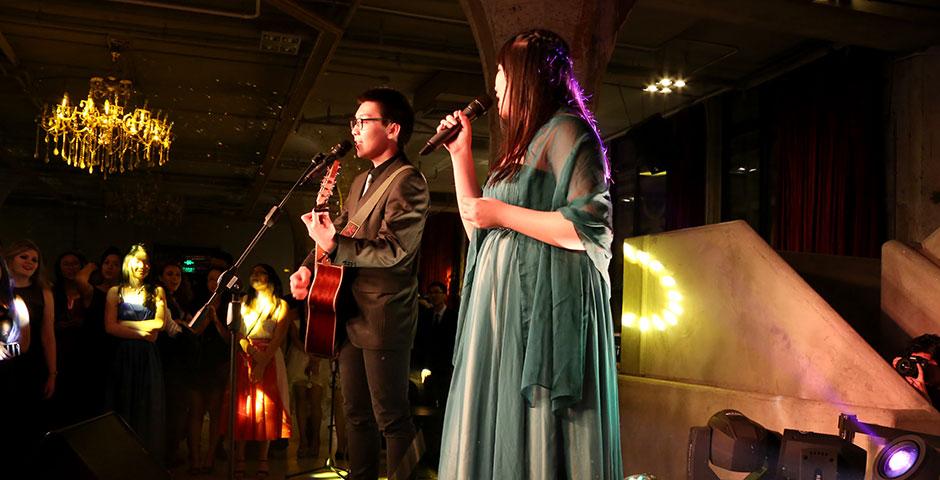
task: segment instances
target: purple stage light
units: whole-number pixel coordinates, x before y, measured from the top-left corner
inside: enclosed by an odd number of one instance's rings
[[[916,463],[920,455],[920,448],[915,442],[907,441],[903,441],[888,447],[888,451],[882,455],[882,461],[879,466],[881,473],[885,478],[892,479],[900,477],[909,472]]]

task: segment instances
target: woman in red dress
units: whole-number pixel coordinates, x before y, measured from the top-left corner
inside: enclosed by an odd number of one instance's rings
[[[239,357],[236,361],[236,421],[234,437],[237,443],[236,462],[236,475],[244,475],[245,441],[260,441],[259,455],[258,478],[265,478],[269,472],[268,455],[270,441],[291,436],[291,424],[286,369],[281,346],[285,339],[288,328],[287,316],[288,306],[281,298],[281,282],[273,268],[265,263],[252,267],[248,293],[242,308],[242,324],[239,330]]]

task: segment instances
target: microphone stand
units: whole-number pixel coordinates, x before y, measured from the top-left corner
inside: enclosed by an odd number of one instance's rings
[[[330,381],[330,410],[327,428],[328,434],[327,456],[323,465],[314,468],[286,474],[286,479],[292,479],[301,477],[306,478],[320,478],[339,479],[343,480],[348,477],[349,471],[336,465],[335,455],[333,451],[333,438],[337,428],[335,417],[335,397],[338,368],[338,359],[333,357],[330,361],[331,368]]]
[[[234,432],[236,400],[236,372],[235,368],[237,344],[236,334],[241,320],[240,310],[241,306],[240,283],[236,272],[262,237],[278,220],[287,201],[296,189],[324,170],[329,163],[324,161],[328,156],[321,152],[314,157],[302,176],[295,183],[285,195],[278,205],[271,208],[265,217],[261,227],[233,265],[220,276],[217,288],[188,324],[191,329],[195,329],[206,321],[205,309],[218,297],[224,294],[229,294],[231,299],[227,307],[226,321],[229,332],[229,400],[228,423],[229,440],[228,457],[229,461],[227,478],[231,480],[235,479],[235,439]]]

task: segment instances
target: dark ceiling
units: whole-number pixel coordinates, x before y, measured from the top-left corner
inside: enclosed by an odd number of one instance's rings
[[[453,191],[449,159],[441,152],[420,158],[415,155],[443,113],[461,107],[486,88],[474,37],[458,0],[279,0],[199,1],[71,0],[9,1],[0,1],[0,170],[0,205],[68,205],[101,208],[131,185],[149,183],[152,194],[174,199],[188,212],[209,212],[221,215],[255,214],[276,202],[301,172],[311,156],[348,136],[347,120],[355,110],[355,96],[366,88],[384,84],[395,86],[411,96],[418,115],[415,135],[408,151],[428,177],[437,206],[444,206]],[[669,113],[725,91],[747,89],[843,46],[858,45],[903,55],[940,43],[940,7],[931,0],[638,0],[623,27],[601,88],[596,93],[596,112],[604,137],[616,136],[653,115]],[[104,179],[67,166],[56,157],[45,163],[46,152],[35,122],[45,104],[58,102],[65,91],[75,100],[87,95],[89,77],[113,74],[134,80],[134,102],[164,111],[174,123],[175,138],[167,165],[159,169]],[[665,72],[689,78],[689,88],[667,97],[642,92],[642,87]],[[474,129],[476,156],[482,173],[488,158],[487,122],[477,122]],[[366,166],[363,160],[349,160],[341,177],[347,181]],[[108,45],[124,45],[119,63],[112,63]],[[296,53],[276,51],[297,44]]]

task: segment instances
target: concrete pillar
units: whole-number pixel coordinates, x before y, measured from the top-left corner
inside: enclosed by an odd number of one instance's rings
[[[940,226],[940,91],[935,87],[940,81],[940,47],[933,47],[924,52],[909,56],[894,63],[890,73],[890,101],[888,143],[889,164],[895,164],[894,189],[890,184],[887,190],[896,192],[893,211],[889,209],[889,236],[907,244],[920,243]]]
[[[566,40],[571,48],[577,75],[582,86],[593,102],[597,100],[592,94],[598,90],[615,45],[618,33],[636,0],[580,0],[572,1],[550,0],[460,0],[462,8],[471,26],[481,58],[487,90],[492,92],[497,63],[495,59],[500,48],[512,35],[528,29],[543,28],[556,32]],[[498,144],[498,115],[490,115],[491,147],[491,157],[495,155]]]
[[[616,42],[617,34],[636,0],[580,0],[576,1],[512,0],[461,0],[461,5],[473,31],[480,54],[487,85],[491,89],[496,70],[496,55],[503,43],[513,35],[521,31],[534,28],[546,28],[559,34],[570,44],[578,77],[587,93],[592,93],[597,89],[613,51]]]

